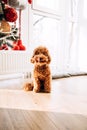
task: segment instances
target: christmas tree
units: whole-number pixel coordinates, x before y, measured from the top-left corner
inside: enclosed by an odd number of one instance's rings
[[[0,50],[11,50],[9,49],[14,50],[24,50],[26,49],[24,45],[22,44],[22,40],[20,39],[20,35],[18,33],[19,30],[16,26],[16,21],[18,17],[18,15],[16,9],[7,4],[7,1],[5,0],[0,0]]]

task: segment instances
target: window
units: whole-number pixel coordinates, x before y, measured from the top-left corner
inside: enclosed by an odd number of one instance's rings
[[[34,17],[33,20],[34,18],[33,25],[33,39],[34,47],[36,47],[40,45],[43,45],[47,47],[47,49],[48,47],[52,58],[52,59],[51,65],[52,69],[53,74],[55,69],[56,70],[58,68],[57,63],[60,63],[61,54],[60,49],[61,43],[60,28],[61,24],[60,26],[60,21],[59,21],[55,19],[50,18],[45,16],[41,16],[34,14],[33,17]],[[60,67],[60,64],[59,65]]]
[[[40,46],[38,45],[43,45],[47,46],[51,54],[52,60],[51,65],[52,75],[54,76],[60,74],[65,74],[69,73],[76,72],[78,67],[78,62],[77,58],[78,54],[78,39],[77,41],[78,33],[78,23],[77,25],[78,17],[78,6],[79,0],[67,0],[67,3],[66,0],[33,0],[33,2],[31,8],[32,12],[31,10],[32,15],[31,16],[33,20],[32,22],[33,24],[31,31],[32,29],[32,40],[31,44],[30,49],[31,50],[33,51],[35,47]]]
[[[59,11],[62,11],[62,7],[60,6],[62,6],[62,2],[65,2],[61,0],[33,0],[33,9],[34,9],[48,13],[54,14],[56,15],[60,14],[59,15],[62,13]]]
[[[33,52],[34,48],[35,48],[40,45],[46,46],[49,49],[52,59],[51,65],[52,75],[56,75],[54,74],[62,70],[62,60],[63,62],[62,57],[62,39],[61,35],[62,31],[61,32],[62,27],[61,22],[61,18],[63,13],[62,12],[64,11],[64,7],[62,10],[62,8],[64,5],[64,0],[33,0],[33,2],[31,8],[32,12],[31,10],[31,20],[33,19],[32,23],[33,23],[32,29],[30,30],[34,30],[30,32],[32,32],[32,42],[30,46],[30,51],[32,50]]]

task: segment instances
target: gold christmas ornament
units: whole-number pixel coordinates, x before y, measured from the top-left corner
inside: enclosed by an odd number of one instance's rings
[[[7,21],[3,20],[1,21],[0,22],[0,32],[3,33],[10,32],[11,31],[11,27],[9,23]]]

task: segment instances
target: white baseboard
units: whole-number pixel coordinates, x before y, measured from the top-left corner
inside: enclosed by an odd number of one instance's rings
[[[23,73],[14,73],[10,74],[6,74],[0,75],[0,80],[7,80],[19,78],[23,78]]]
[[[31,78],[32,76],[31,72],[27,72],[23,73],[15,73],[5,74],[1,74],[0,76],[0,80],[8,80],[12,79],[25,78]]]

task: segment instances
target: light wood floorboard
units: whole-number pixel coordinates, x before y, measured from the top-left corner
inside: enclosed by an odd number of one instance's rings
[[[25,92],[22,87],[23,83],[21,79],[17,80],[0,81],[0,130],[87,130],[87,76],[79,76],[77,77],[65,78],[52,81],[52,92],[50,93],[35,93],[31,91],[29,92]]]

